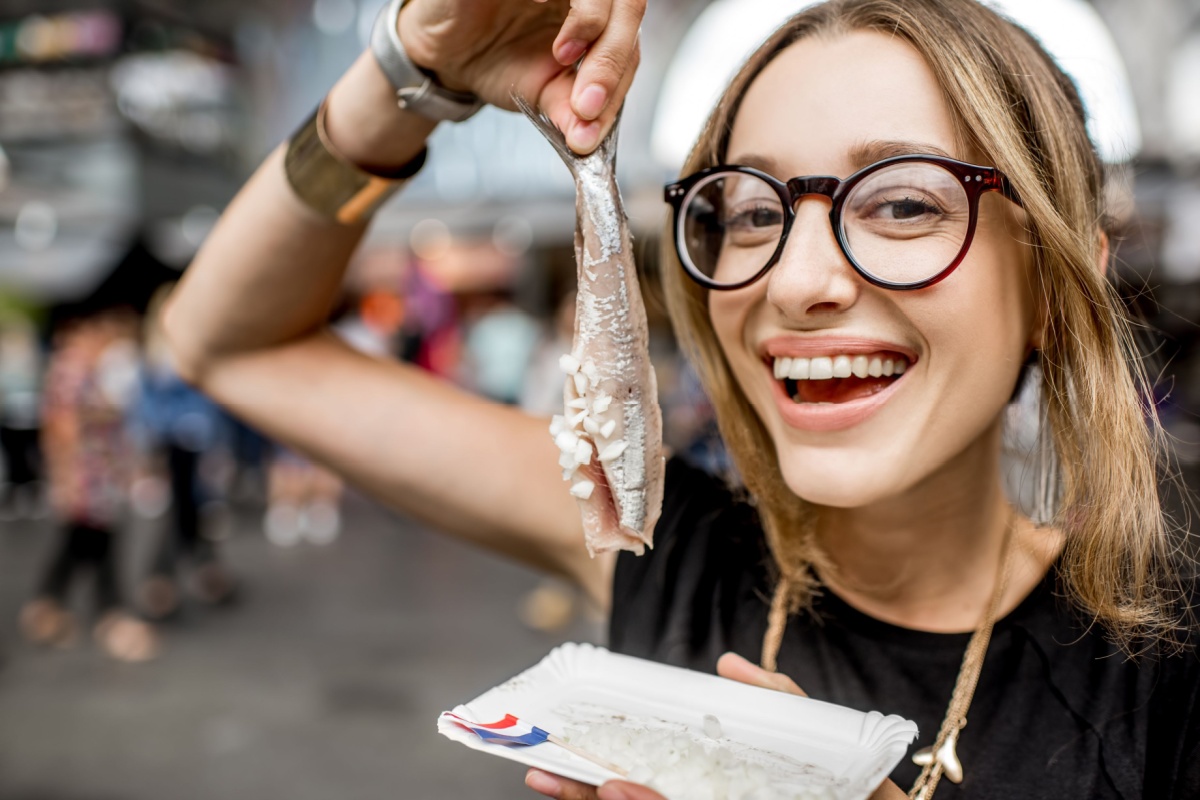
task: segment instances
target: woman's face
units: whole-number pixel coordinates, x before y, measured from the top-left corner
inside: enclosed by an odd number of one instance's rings
[[[793,492],[815,504],[851,508],[897,498],[935,475],[953,476],[967,464],[995,456],[997,424],[1033,340],[1034,318],[1028,247],[1021,241],[1020,209],[994,191],[981,198],[979,221],[970,250],[958,268],[944,281],[923,290],[896,292],[875,287],[858,276],[842,255],[829,223],[830,201],[820,196],[803,197],[780,261],[761,279],[745,289],[709,293],[710,317],[734,374],[775,442],[784,478]],[[781,180],[803,175],[847,176],[877,159],[905,152],[942,153],[977,164],[981,157],[961,149],[939,85],[921,56],[906,43],[875,32],[854,32],[837,38],[805,38],[778,55],[749,87],[733,125],[725,163],[758,165]],[[777,358],[837,358],[841,355],[905,363],[900,377],[787,382],[774,378]]]

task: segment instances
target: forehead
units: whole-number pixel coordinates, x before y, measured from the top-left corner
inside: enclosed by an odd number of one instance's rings
[[[779,171],[777,177],[811,174],[831,174],[844,177],[864,165],[856,155],[880,143],[914,143],[919,150],[966,158],[957,141],[953,120],[936,79],[921,55],[903,40],[872,31],[857,31],[842,35],[808,37],[786,48],[764,69],[747,90],[733,124],[726,161],[733,164],[757,160]]]

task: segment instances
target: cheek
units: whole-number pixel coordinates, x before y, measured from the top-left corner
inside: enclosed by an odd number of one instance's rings
[[[983,231],[965,262],[936,292],[924,298],[914,298],[910,311],[911,317],[928,342],[932,366],[950,401],[969,407],[974,404],[978,411],[1002,408],[1009,398],[1031,342],[1033,317],[1026,248],[1002,229],[995,231]]]
[[[745,290],[730,292],[710,292],[708,298],[709,318],[727,360],[736,368],[736,362],[740,360],[738,356],[744,348],[741,347],[748,313],[751,304],[748,299],[743,297]]]

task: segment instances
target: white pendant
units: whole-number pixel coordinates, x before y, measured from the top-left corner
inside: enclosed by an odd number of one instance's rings
[[[957,784],[961,783],[963,779],[963,769],[955,750],[958,730],[950,732],[942,746],[937,751],[936,760],[941,765],[944,775],[951,781]],[[926,766],[934,761],[934,755],[931,747],[926,747],[915,753],[912,757],[913,762],[919,766]]]

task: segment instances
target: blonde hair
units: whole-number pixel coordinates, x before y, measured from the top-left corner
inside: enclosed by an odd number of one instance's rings
[[[879,31],[907,42],[925,58],[941,87],[962,143],[1008,175],[1027,213],[1027,235],[1044,304],[1044,342],[1040,352],[1042,413],[1055,457],[1044,461],[1056,501],[1049,520],[1066,534],[1060,572],[1073,603],[1104,624],[1113,639],[1131,652],[1138,641],[1167,639],[1177,628],[1178,575],[1171,563],[1174,547],[1158,495],[1158,471],[1163,435],[1152,406],[1149,383],[1121,300],[1097,267],[1103,255],[1103,167],[1086,132],[1084,108],[1073,84],[1028,32],[972,0],[831,0],[795,15],[749,58],[716,106],[683,169],[684,175],[722,162],[741,99],[754,79],[777,54],[803,38],[862,30]],[[828,566],[814,536],[813,515],[784,482],[773,442],[731,372],[708,318],[707,291],[687,278],[677,259],[669,227],[663,241],[665,295],[676,333],[704,380],[737,470],[758,511],[778,575],[763,656],[764,667],[772,669],[788,615],[807,605],[818,585],[813,569]]]

